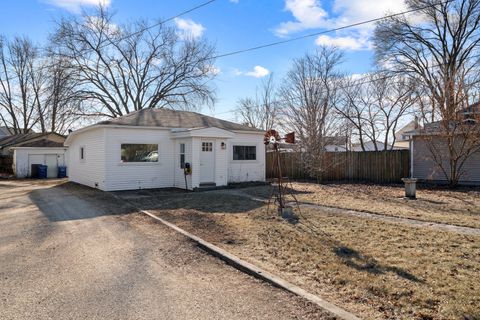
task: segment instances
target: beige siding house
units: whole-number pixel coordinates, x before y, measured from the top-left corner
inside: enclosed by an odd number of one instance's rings
[[[203,115],[198,113],[163,109],[145,109],[128,115],[93,125],[71,133],[64,144],[69,147],[69,180],[106,191],[172,187],[191,189],[207,186],[224,186],[230,183],[265,180],[265,148],[263,142],[263,132],[249,127]],[[185,166],[192,168],[190,173],[185,175]]]

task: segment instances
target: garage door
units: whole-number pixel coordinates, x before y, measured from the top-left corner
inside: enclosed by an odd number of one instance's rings
[[[53,178],[57,177],[58,171],[58,166],[65,166],[64,158],[64,154],[29,154],[29,165],[28,163],[29,176],[31,176],[31,165],[36,164],[47,165],[48,169],[47,170],[47,178]]]

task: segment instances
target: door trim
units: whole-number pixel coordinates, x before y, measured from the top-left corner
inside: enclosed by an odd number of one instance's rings
[[[207,142],[212,143],[212,151],[211,151],[213,155],[212,174],[213,181],[203,181],[202,178],[202,174],[200,171],[199,184],[215,184],[216,182],[216,152],[215,139],[201,139],[200,142],[200,163],[201,165],[202,151],[202,144],[203,142]],[[200,166],[200,170],[202,170],[201,167],[203,166]]]

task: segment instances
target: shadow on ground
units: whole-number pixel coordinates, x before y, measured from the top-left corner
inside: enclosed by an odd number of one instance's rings
[[[115,195],[126,201],[130,202],[141,209],[148,210],[175,210],[182,209],[193,210],[204,213],[244,213],[262,207],[264,204],[238,195],[213,192],[191,192],[179,189],[156,189],[154,190],[143,190],[114,192]]]
[[[42,189],[34,190],[29,193],[29,197],[32,201],[40,210],[45,217],[54,222],[95,218],[108,215],[121,215],[135,212],[134,208],[130,205],[119,200],[108,193],[69,182]]]
[[[393,272],[398,276],[404,279],[415,282],[420,283],[425,282],[414,275],[405,270],[397,267],[387,266],[381,264],[372,257],[368,257],[355,250],[344,246],[334,247],[333,251],[336,255],[341,258],[342,262],[346,265],[359,271],[364,271],[372,274],[379,275],[384,274],[388,272]]]

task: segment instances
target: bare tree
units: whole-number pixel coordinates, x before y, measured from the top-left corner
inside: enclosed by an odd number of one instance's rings
[[[26,38],[16,38],[12,41],[7,41],[4,37],[0,42],[0,116],[1,124],[11,129],[13,134],[25,133],[33,129],[43,132],[52,132],[65,133],[72,124],[78,119],[79,99],[75,93],[76,83],[73,70],[66,59],[42,54],[42,50]]]
[[[362,79],[357,79],[347,78],[342,85],[342,103],[336,105],[336,111],[350,123],[354,129],[354,134],[358,140],[363,151],[366,151],[366,141],[372,141],[375,151],[385,151],[393,148],[395,141],[395,135],[399,122],[405,117],[412,114],[417,97],[414,93],[413,86],[407,79],[400,77],[388,77],[384,74],[379,72],[375,72]],[[381,145],[378,141],[382,141]]]
[[[277,101],[275,101],[275,88],[273,74],[270,74],[267,79],[263,80],[260,89],[257,86],[255,98],[243,98],[238,101],[236,114],[242,123],[251,127],[264,130],[268,130],[272,129],[278,120],[279,112],[279,105]]]
[[[114,23],[111,14],[103,8],[99,8],[95,15],[86,14],[61,21],[53,38],[55,44],[60,48],[62,56],[69,58],[71,64],[75,69],[79,83],[77,94],[84,100],[84,104],[89,104],[85,114],[115,117],[145,108],[161,108],[166,107],[178,109],[198,108],[201,104],[214,102],[214,90],[207,84],[215,75],[212,71],[214,47],[202,39],[198,40],[180,35],[174,28],[161,24],[154,28],[148,28],[146,21],[138,21],[129,25],[121,26]]]
[[[339,98],[338,83],[340,76],[338,69],[343,57],[342,53],[335,48],[327,47],[321,47],[313,54],[307,54],[302,58],[294,60],[293,65],[283,81],[280,90],[284,120],[284,125],[287,130],[295,131],[305,152],[305,161],[310,174],[320,177],[322,170],[324,150],[329,136],[337,135],[341,119],[332,112]]]
[[[435,132],[427,132],[430,149],[433,158],[451,184],[456,185],[464,173],[463,167],[468,158],[479,149],[478,126],[466,125],[463,112],[472,102],[472,97],[476,96],[476,85],[479,81],[479,73],[475,69],[478,59],[480,40],[480,0],[459,0],[440,2],[433,0],[408,0],[407,5],[412,9],[418,9],[421,19],[417,21],[405,16],[398,16],[384,21],[377,26],[375,36],[377,62],[391,66],[396,72],[402,73],[417,81],[417,85],[422,87],[422,92],[430,98],[420,100],[430,102],[422,107],[424,119],[431,122],[438,121],[429,127],[436,127]]]
[[[38,120],[38,114],[41,110],[38,98],[38,94],[41,90],[43,79],[40,72],[38,72],[38,50],[29,39],[16,37],[11,41],[7,41],[4,37],[0,37],[0,62],[1,66],[0,75],[0,119],[2,123],[16,134],[27,132],[35,126]]]
[[[45,87],[42,93],[42,99],[44,107],[43,112],[39,114],[40,119],[39,121],[42,125],[42,131],[46,131],[62,133],[66,133],[77,122],[81,120],[82,109],[81,100],[77,95],[76,91],[78,84],[76,69],[71,65],[70,60],[58,55],[50,55],[46,59],[46,65],[45,69],[46,81]]]

